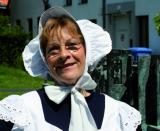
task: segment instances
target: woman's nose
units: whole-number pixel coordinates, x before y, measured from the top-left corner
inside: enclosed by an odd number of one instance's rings
[[[61,63],[65,62],[69,57],[70,59],[70,51],[68,50],[64,47],[63,46],[60,52],[58,61]]]
[[[65,46],[61,46],[60,55],[62,58],[64,56],[65,57],[70,55],[70,51],[68,49],[67,50]]]

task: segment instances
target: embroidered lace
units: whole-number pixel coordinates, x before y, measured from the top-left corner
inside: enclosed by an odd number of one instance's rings
[[[122,103],[121,107],[120,105],[119,114],[120,118],[121,126],[122,127],[124,131],[136,131],[136,130],[139,124],[140,126],[141,122],[141,114],[135,109],[131,107],[125,103]]]
[[[19,127],[21,128],[30,124],[29,115],[28,115],[23,103],[21,98],[19,97],[21,96],[16,95],[12,95],[7,97],[1,101],[0,102],[0,119],[5,121],[7,122],[9,121],[15,124]]]

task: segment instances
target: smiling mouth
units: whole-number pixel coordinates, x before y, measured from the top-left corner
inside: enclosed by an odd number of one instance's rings
[[[67,69],[73,66],[75,63],[67,63],[69,64],[60,65],[62,66],[57,66],[58,69]]]

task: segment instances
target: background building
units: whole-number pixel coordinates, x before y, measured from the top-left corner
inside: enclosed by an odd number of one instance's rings
[[[160,38],[157,33],[155,27],[153,19],[156,14],[160,12],[160,1],[158,0],[148,1],[150,0],[107,0],[106,8],[107,8],[106,14],[107,14],[108,27],[109,27],[113,42],[113,47],[117,49],[122,49],[126,48],[126,49],[133,46],[144,47],[148,47],[152,49],[154,54],[160,54],[160,49],[159,51],[160,46],[159,41],[160,43]]]
[[[36,36],[38,29],[38,23],[41,13],[47,8],[54,5],[59,5],[63,7],[67,10],[77,19],[84,19],[82,18],[88,19],[100,25],[106,30],[110,32],[113,42],[113,49],[127,49],[131,47],[147,47],[152,49],[154,54],[160,54],[160,37],[157,33],[155,27],[153,19],[156,14],[160,11],[160,0],[151,0],[153,1],[145,0],[11,0],[10,7],[11,5],[11,16],[13,24],[18,24],[24,27],[25,31],[31,32],[31,36]]]
[[[9,0],[0,0],[0,14],[7,15],[9,15],[8,4],[9,6]]]
[[[115,50],[104,58],[110,57],[107,62],[102,62],[99,68],[101,75],[94,75],[99,77],[95,78],[100,82],[102,87],[103,86],[109,83],[110,84],[116,85],[117,83],[123,85],[127,79],[129,82],[128,89],[129,94],[126,100],[132,102],[133,98],[136,99],[135,105],[138,105],[143,117],[143,123],[149,125],[160,125],[160,104],[159,100],[160,96],[159,94],[160,82],[159,75],[160,77],[160,59],[158,58],[155,59],[155,55],[152,55],[151,64],[149,63],[150,57],[146,56],[145,61],[142,56],[137,63],[138,71],[134,64],[127,58],[130,56],[126,50],[131,47],[147,47],[152,49],[154,54],[160,55],[160,37],[156,31],[153,19],[156,14],[160,12],[160,0],[154,0],[151,1],[147,0],[11,0],[10,5],[12,24],[15,25],[21,25],[25,31],[30,32],[32,37],[36,36],[38,31],[38,24],[41,13],[46,9],[54,5],[59,5],[63,7],[67,10],[77,19],[88,19],[100,25],[111,34],[114,49],[120,49],[119,51]],[[104,86],[110,88],[117,89],[117,86]],[[116,80],[114,84],[113,82],[114,78]],[[138,74],[133,76],[133,73]],[[135,95],[133,92],[138,89],[138,91],[135,91]],[[127,60],[131,63],[129,65]],[[137,83],[137,77],[139,81]],[[130,79],[134,77],[135,79]],[[109,82],[106,80],[108,78]],[[109,66],[106,64],[110,64]],[[100,67],[104,67],[103,69]],[[122,80],[122,76],[124,77]]]

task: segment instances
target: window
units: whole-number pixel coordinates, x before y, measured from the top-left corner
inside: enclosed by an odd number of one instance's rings
[[[21,21],[20,20],[16,20],[16,25],[21,26]]]
[[[148,35],[149,37],[148,23],[148,16],[140,16],[138,17],[139,29],[139,46],[146,47],[150,46],[149,45],[149,40]]]
[[[29,18],[28,21],[28,30],[30,34],[29,35],[29,39],[32,39],[33,37],[33,22],[31,18]]]
[[[90,21],[96,24],[97,24],[97,20],[95,19],[90,19]]]
[[[37,17],[37,34],[39,30],[39,23],[40,17]]]
[[[80,0],[80,4],[84,4],[88,3],[88,0]]]
[[[68,6],[72,5],[72,0],[66,0],[66,6]]]

